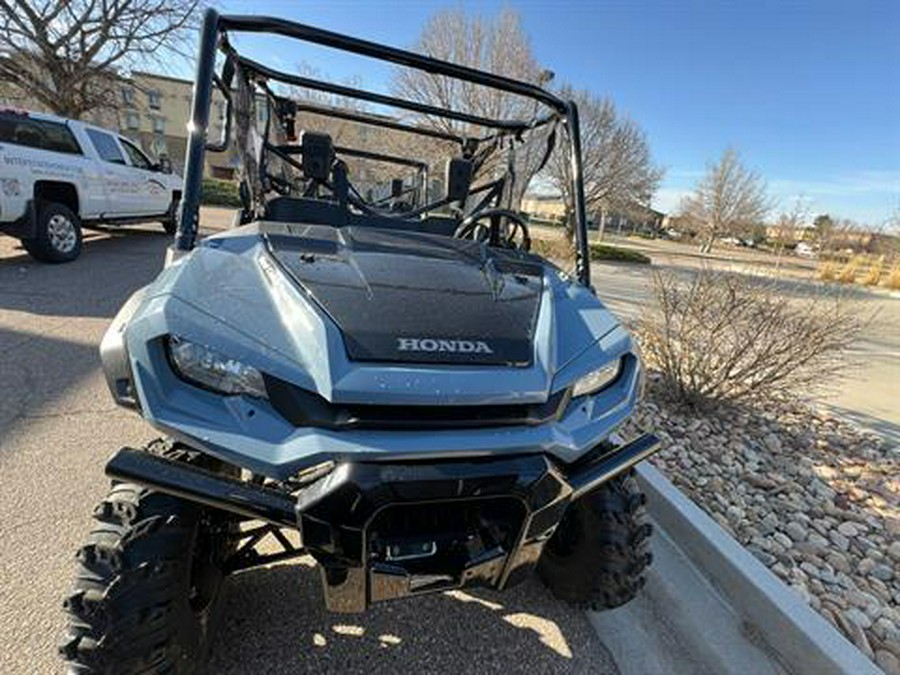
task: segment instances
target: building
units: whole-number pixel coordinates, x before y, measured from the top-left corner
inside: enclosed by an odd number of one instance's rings
[[[630,209],[596,209],[588,213],[588,226],[592,229],[602,229],[607,232],[615,231],[619,234],[642,232],[652,234],[660,231],[666,218],[666,214],[641,205],[635,205]],[[534,218],[553,222],[562,223],[565,217],[565,206],[561,198],[555,195],[547,195],[527,194],[522,201],[521,210]]]
[[[117,129],[120,134],[134,141],[152,158],[168,157],[177,173],[183,172],[194,83],[190,80],[141,71],[133,71],[130,77],[117,85],[115,95],[117,99],[106,109],[85,114],[85,120],[109,129]],[[296,116],[296,130],[307,129],[331,134],[336,145],[409,157],[436,157],[452,154],[456,147],[439,147],[440,141],[413,136],[404,132],[340,119],[326,115],[302,112]],[[363,194],[377,198],[389,194],[393,178],[403,178],[407,185],[413,185],[416,178],[410,168],[377,161],[347,157],[347,161],[355,187]],[[229,180],[235,179],[241,161],[233,142],[226,152],[205,152],[205,174],[210,177]],[[214,87],[208,136],[211,141],[217,141],[222,135],[226,102],[223,95]],[[49,112],[46,108],[28,97],[4,88],[0,85],[0,106],[9,105],[30,110]],[[428,183],[430,195],[440,194],[444,184],[436,165],[432,169]],[[257,124],[261,130],[267,117],[267,99],[260,95],[257,100]]]

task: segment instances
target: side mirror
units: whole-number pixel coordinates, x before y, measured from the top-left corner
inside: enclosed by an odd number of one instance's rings
[[[161,156],[156,166],[157,170],[162,173],[169,174],[173,173],[173,169],[171,161],[167,156]]]

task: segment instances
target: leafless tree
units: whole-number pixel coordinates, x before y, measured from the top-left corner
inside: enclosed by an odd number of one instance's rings
[[[182,50],[198,15],[196,11],[203,0],[0,0],[0,81],[20,95],[34,99],[50,110],[62,116],[77,118],[92,110],[108,108],[119,99],[117,86],[125,69],[147,62],[159,63]]]
[[[810,207],[809,200],[801,194],[788,207],[779,214],[774,229],[773,239],[776,247],[776,255],[780,257],[783,253],[785,248],[802,240],[805,235],[803,229],[809,221],[810,213]]]
[[[444,10],[433,15],[424,28],[415,47],[418,52],[440,59],[545,86],[553,74],[543,70],[533,56],[529,37],[524,30],[518,13],[506,6],[495,18],[469,17],[461,10]],[[468,112],[489,118],[530,120],[539,112],[535,102],[516,95],[434,74],[398,67],[393,75],[392,90],[396,95],[419,102]],[[527,140],[516,149],[514,166],[516,178],[511,195],[511,203],[517,208],[542,159],[541,148],[546,147],[547,129],[530,134]],[[485,132],[455,121],[424,116],[419,121],[445,131],[470,135]],[[488,163],[482,167],[482,174],[491,172],[495,165]],[[497,152],[494,157],[499,162],[503,153]]]
[[[709,165],[706,174],[696,186],[693,193],[685,198],[681,205],[681,214],[703,235],[702,252],[710,252],[717,237],[736,235],[763,221],[773,206],[767,196],[765,183],[758,174],[744,167],[736,150],[728,148],[716,163]]]
[[[645,134],[633,121],[618,114],[613,102],[606,98],[599,98],[586,91],[574,91],[567,86],[559,90],[562,97],[576,102],[579,111],[586,207],[588,211],[603,210],[633,211],[636,206],[649,206],[650,200],[663,176],[663,170],[653,164],[649,146]],[[568,153],[557,150],[551,158],[545,174],[552,187],[561,194],[566,211],[565,223],[571,224],[570,210],[574,202],[572,194],[572,170]]]

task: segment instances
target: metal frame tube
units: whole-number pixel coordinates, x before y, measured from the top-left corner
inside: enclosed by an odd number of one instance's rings
[[[216,50],[219,28],[219,15],[214,9],[206,9],[200,35],[200,43],[194,87],[185,163],[184,186],[181,203],[181,212],[173,248],[179,251],[188,251],[193,248],[199,225],[199,211],[204,165],[204,156],[207,139],[212,88],[215,66]]]
[[[583,167],[580,138],[580,126],[578,110],[575,102],[571,101],[567,103],[566,119],[569,127],[570,145],[570,157],[574,194],[576,245],[576,273],[580,281],[590,288],[590,255],[587,226],[587,216],[585,208]]]
[[[273,17],[224,15],[219,18],[222,30],[234,30],[242,32],[268,32],[385,61],[435,74],[486,86],[537,100],[561,113],[566,113],[566,102],[539,86],[437,59],[412,52]]]
[[[363,124],[405,132],[455,143],[462,145],[466,139],[457,135],[423,127],[405,124],[389,119],[385,119],[352,111],[312,105],[307,103],[297,103],[297,112],[303,112],[342,119]]]
[[[445,118],[489,128],[501,129],[512,132],[524,131],[531,128],[532,124],[513,120],[498,120],[423,104],[377,93],[281,72],[247,58],[238,56],[239,63],[245,68],[267,78],[301,87],[332,94],[411,111],[426,115]]]

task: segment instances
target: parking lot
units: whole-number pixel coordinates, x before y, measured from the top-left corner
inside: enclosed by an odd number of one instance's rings
[[[0,586],[4,598],[0,634],[4,646],[1,671],[4,675],[61,672],[56,650],[64,625],[61,604],[70,584],[74,553],[90,526],[90,511],[107,489],[101,466],[109,454],[123,444],[143,444],[155,433],[136,416],[113,406],[101,373],[97,346],[111,318],[130,292],[150,281],[159,271],[168,239],[157,225],[88,234],[83,257],[72,265],[50,266],[33,263],[12,238],[0,238],[0,465],[4,473],[4,488],[0,496]],[[584,614],[556,602],[535,580],[504,594],[458,593],[380,606],[361,616],[328,614],[322,606],[317,570],[306,564],[288,564],[242,573],[229,583],[225,625],[214,648],[212,673],[296,673],[323,670],[334,672],[506,672],[512,663],[527,664],[533,672],[618,672],[618,667]],[[897,420],[890,418],[891,401],[879,399],[897,382],[898,336],[880,325],[860,351],[875,357],[855,376],[861,384],[845,387],[834,403],[895,429]],[[615,311],[631,316],[647,297],[647,269],[597,265],[595,283]],[[226,227],[231,216],[224,210],[205,210],[203,225],[215,228]],[[900,302],[885,295],[874,298],[884,313],[896,312]]]
[[[0,238],[0,462],[5,484],[0,496],[0,587],[3,596],[0,641],[5,645],[0,672],[8,675],[62,672],[56,650],[64,625],[61,604],[71,582],[74,553],[89,529],[91,509],[107,490],[101,467],[108,455],[123,444],[140,444],[153,438],[155,433],[136,416],[113,406],[101,373],[97,347],[109,321],[130,292],[150,281],[158,273],[168,241],[158,226],[148,225],[111,233],[89,234],[82,259],[61,267],[35,264],[11,238]],[[214,651],[212,673],[384,672],[505,672],[512,662],[529,664],[537,672],[616,672],[609,656],[584,614],[554,601],[536,581],[502,595],[441,595],[417,601],[384,605],[362,616],[329,614],[323,609],[317,569],[296,563],[248,572],[232,579],[227,597],[226,621]],[[218,227],[228,224],[227,212],[206,211],[203,223]]]

